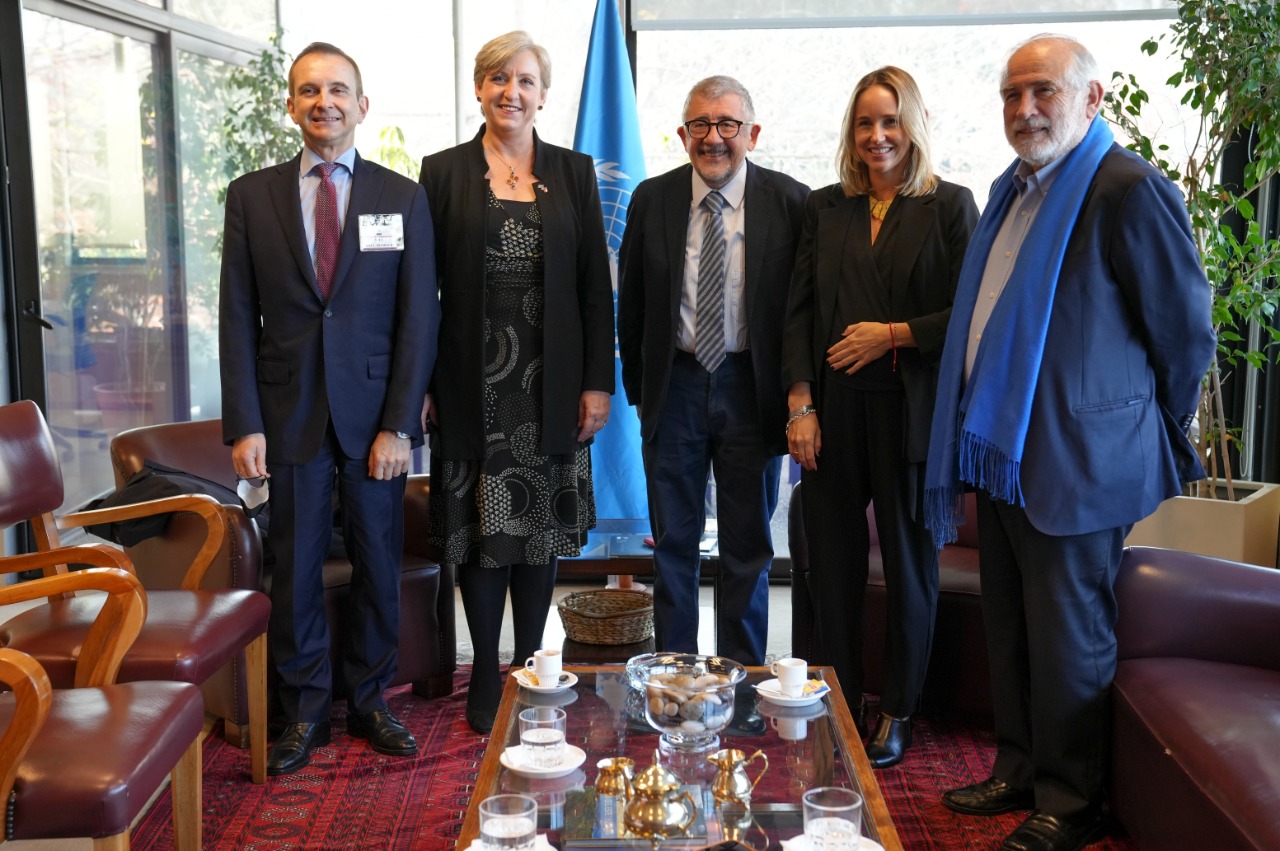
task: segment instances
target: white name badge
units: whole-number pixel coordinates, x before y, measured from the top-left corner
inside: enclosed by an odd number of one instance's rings
[[[401,214],[360,214],[359,219],[360,251],[402,251],[404,247],[403,218]]]

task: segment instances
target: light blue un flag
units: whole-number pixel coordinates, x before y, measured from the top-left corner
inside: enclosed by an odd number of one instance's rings
[[[604,216],[613,282],[615,318],[617,305],[618,259],[632,190],[645,176],[634,87],[616,0],[598,0],[590,41],[573,148],[593,157]],[[609,425],[597,435],[591,450],[597,514],[603,518],[648,518],[639,422],[634,408],[626,404],[615,340],[615,378],[618,390],[612,402]]]

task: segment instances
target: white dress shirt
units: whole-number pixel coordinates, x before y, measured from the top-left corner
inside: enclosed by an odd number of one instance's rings
[[[725,314],[725,351],[730,353],[743,351],[748,348],[744,266],[745,260],[745,217],[744,204],[747,167],[745,161],[725,186],[718,190],[724,199],[722,214],[726,241]],[[697,291],[705,212],[701,206],[703,199],[711,190],[694,169],[692,173],[692,194],[687,231],[679,327],[676,339],[677,349],[692,353],[696,351],[696,323]]]

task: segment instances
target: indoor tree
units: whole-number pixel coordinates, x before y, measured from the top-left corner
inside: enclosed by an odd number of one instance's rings
[[[1271,358],[1269,348],[1280,339],[1275,313],[1280,297],[1274,280],[1280,269],[1280,240],[1262,233],[1254,202],[1280,168],[1280,4],[1196,1],[1179,4],[1177,18],[1166,33],[1141,45],[1148,56],[1165,48],[1179,67],[1166,84],[1182,92],[1181,103],[1193,111],[1190,139],[1186,153],[1173,153],[1149,133],[1150,94],[1133,75],[1115,74],[1106,106],[1108,117],[1133,139],[1132,148],[1183,188],[1197,245],[1213,292],[1212,319],[1219,338],[1219,355],[1204,377],[1195,444],[1210,478],[1197,484],[1194,496],[1216,496],[1218,480],[1225,480],[1228,498],[1234,498],[1229,449],[1239,430],[1226,421],[1222,385],[1236,370],[1263,367]],[[1246,161],[1241,175],[1223,178],[1223,164],[1233,156]],[[1251,325],[1262,332],[1255,345],[1248,338]]]

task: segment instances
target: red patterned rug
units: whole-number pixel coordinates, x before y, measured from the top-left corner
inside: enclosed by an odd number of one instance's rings
[[[306,770],[256,786],[249,781],[248,754],[226,744],[216,732],[206,740],[204,756],[204,848],[208,851],[435,851],[454,848],[487,741],[471,732],[463,717],[467,667],[455,674],[455,693],[447,699],[426,701],[412,695],[405,686],[389,693],[389,705],[417,736],[421,751],[415,759],[386,757],[345,736],[345,708],[334,709],[334,742],[318,751]],[[992,735],[962,721],[919,719],[914,729],[914,745],[901,765],[877,775],[893,819],[907,851],[995,850],[1023,816],[1016,813],[990,819],[959,816],[940,805],[941,792],[988,777],[995,754]],[[173,847],[170,795],[166,792],[135,829],[131,842],[135,851],[166,851]],[[1094,851],[1131,851],[1135,846],[1126,838],[1114,836],[1089,847]]]
[[[941,804],[942,793],[989,777],[995,756],[995,738],[987,729],[956,719],[933,720],[921,718],[913,726],[913,746],[900,766],[878,772],[877,779],[904,847],[908,851],[986,851],[999,848],[1003,838],[1015,829],[1028,813],[1017,812],[995,817],[970,817],[953,813]],[[1091,851],[1133,851],[1135,844],[1115,828],[1112,835],[1088,847]]]

